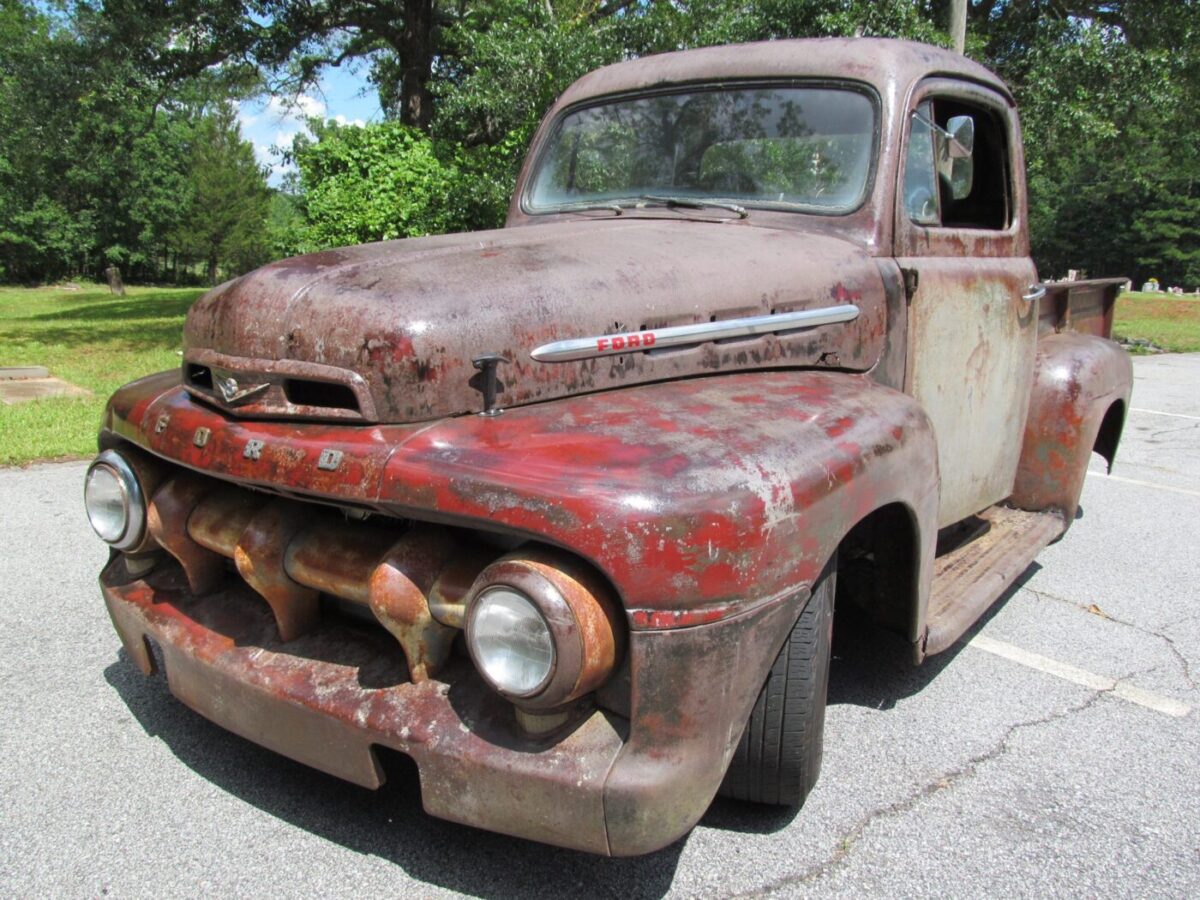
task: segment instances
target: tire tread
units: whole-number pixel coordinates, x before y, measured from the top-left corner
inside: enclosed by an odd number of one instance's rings
[[[724,796],[763,804],[801,806],[819,775],[830,654],[830,635],[835,587],[835,560],[831,560],[778,654],[759,693],[731,761],[720,791]]]

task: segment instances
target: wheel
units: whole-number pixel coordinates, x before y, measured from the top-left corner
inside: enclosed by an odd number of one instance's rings
[[[818,778],[822,756],[823,728],[827,695],[836,576],[836,557],[827,565],[814,588],[813,593],[781,649],[763,685],[727,771],[719,793],[730,798],[775,805],[801,806]]]

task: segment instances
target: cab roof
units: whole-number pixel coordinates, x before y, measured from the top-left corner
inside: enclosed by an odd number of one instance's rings
[[[905,92],[909,86],[929,76],[957,77],[991,87],[1011,101],[1011,94],[1001,80],[985,67],[949,50],[911,41],[877,38],[823,38],[778,40],[712,47],[653,55],[601,68],[577,80],[555,104],[560,108],[593,98],[678,84],[732,80],[799,78],[849,79],[869,84],[884,96]]]

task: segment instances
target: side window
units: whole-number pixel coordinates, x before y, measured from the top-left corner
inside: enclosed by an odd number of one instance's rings
[[[905,206],[911,220],[921,225],[1001,230],[1009,226],[1010,206],[1006,133],[1000,115],[983,108],[948,99],[924,102],[913,114],[905,176]],[[936,198],[934,203],[927,202],[929,193]]]

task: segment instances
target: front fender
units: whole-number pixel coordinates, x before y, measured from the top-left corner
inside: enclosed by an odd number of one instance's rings
[[[1029,510],[1054,510],[1060,512],[1068,526],[1075,517],[1090,457],[1106,419],[1112,432],[1102,446],[1111,467],[1132,388],[1132,367],[1129,355],[1114,342],[1091,335],[1066,332],[1043,337],[1039,341],[1033,389],[1012,500],[1014,506]],[[1115,407],[1114,418],[1109,418],[1109,411]]]
[[[903,504],[922,533],[922,550],[931,547],[937,484],[936,450],[930,423],[915,400],[858,374],[793,370],[742,373],[656,384],[511,409],[496,417],[464,416],[423,425],[384,426],[235,419],[189,397],[173,372],[129,384],[109,401],[101,445],[127,440],[158,456],[215,477],[297,497],[367,506],[401,516],[524,535],[575,551],[606,573],[623,600],[634,628],[666,628],[715,621],[810,587],[848,529],[884,504]],[[926,585],[930,555],[922,551],[919,583]],[[321,463],[331,453],[339,462],[331,467]]]
[[[625,602],[630,622],[630,734],[606,782],[604,803],[611,854],[640,854],[667,845],[695,825],[713,799],[766,673],[827,561],[851,527],[882,506],[898,503],[908,509],[919,533],[914,635],[920,633],[937,528],[937,448],[930,423],[915,400],[862,376],[823,372],[767,372],[667,383],[513,410],[493,418],[475,416],[448,420],[409,440],[387,464],[380,498],[400,512],[428,510],[520,531],[580,553],[606,573]]]
[[[936,451],[930,423],[915,400],[860,376],[841,373],[775,371],[670,382],[514,409],[495,417],[470,416],[446,420],[414,436],[392,455],[384,470],[379,500],[400,514],[421,518],[429,514],[521,532],[581,554],[606,573],[623,599],[634,628],[658,628],[711,622],[811,586],[847,531],[870,512],[892,502],[905,505],[920,525],[936,520]]]

